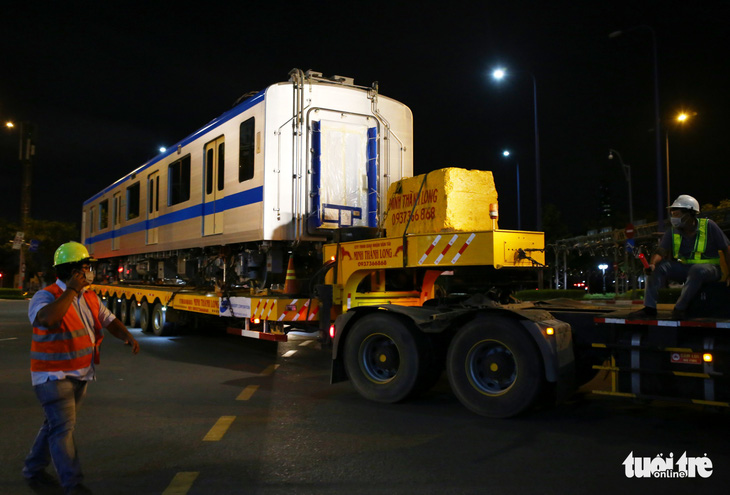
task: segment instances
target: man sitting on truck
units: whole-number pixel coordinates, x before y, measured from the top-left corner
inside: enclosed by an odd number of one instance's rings
[[[700,290],[703,284],[721,281],[723,275],[721,267],[720,253],[723,253],[726,262],[730,262],[730,243],[727,237],[715,222],[706,218],[696,218],[700,210],[698,201],[690,195],[680,195],[669,208],[672,227],[664,233],[656,252],[652,255],[649,266],[645,271],[649,275],[645,291],[644,308],[628,316],[637,319],[655,319],[657,312],[656,308],[659,290],[668,280],[684,283],[681,293],[672,312],[672,319],[681,320],[685,318],[687,308],[691,300]],[[727,285],[730,286],[730,277],[727,277]]]

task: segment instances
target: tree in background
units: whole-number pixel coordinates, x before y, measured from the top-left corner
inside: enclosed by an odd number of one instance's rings
[[[53,266],[53,254],[60,244],[73,240],[79,240],[79,228],[75,223],[29,219],[27,228],[24,233],[25,244],[26,280],[37,279],[37,284],[42,286],[55,281]],[[18,273],[19,253],[11,248],[17,231],[21,231],[20,225],[0,218],[0,239],[2,243],[0,247],[0,270],[3,274],[4,286],[11,286],[14,275]],[[38,250],[32,253],[28,251],[28,243],[32,240],[39,241]]]

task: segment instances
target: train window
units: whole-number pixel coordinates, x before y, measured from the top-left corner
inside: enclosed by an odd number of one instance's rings
[[[169,193],[168,200],[168,207],[189,200],[190,196],[191,160],[189,154],[187,156],[169,165],[168,170],[168,189]]]
[[[224,157],[225,147],[225,143],[221,143],[218,147],[218,175],[217,190],[219,191],[223,190],[224,186],[224,178],[225,162]]]
[[[212,148],[207,150],[206,159],[206,194],[211,194],[213,191],[213,176],[214,156],[214,152]]]
[[[94,210],[93,206],[89,208],[89,234],[92,234],[94,231]]]
[[[254,143],[255,119],[251,118],[240,124],[240,141],[239,164],[239,182],[241,182],[252,179],[254,175],[254,160],[255,152]]]
[[[139,217],[140,211],[140,183],[138,182],[128,187],[127,188],[127,206],[126,213],[127,211],[126,219],[129,220]]]
[[[108,204],[108,200],[100,201],[99,208],[99,230],[107,229],[108,225],[109,213]]]

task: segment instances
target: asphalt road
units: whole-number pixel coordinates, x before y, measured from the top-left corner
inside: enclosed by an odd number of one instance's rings
[[[138,356],[111,335],[104,341],[98,381],[91,384],[77,424],[76,439],[88,485],[96,494],[267,494],[271,493],[404,494],[568,494],[695,493],[725,493],[730,483],[730,413],[674,404],[645,405],[601,396],[581,395],[565,404],[536,411],[512,420],[489,420],[470,413],[452,395],[445,380],[421,399],[397,405],[378,404],[361,399],[347,382],[329,385],[329,354],[305,336],[280,345],[225,335],[187,334],[169,338],[152,337],[132,329],[142,348]],[[28,355],[31,331],[26,317],[27,301],[0,301],[0,494],[32,494],[20,475],[24,457],[43,419],[30,383]],[[627,479],[624,462],[628,456],[679,459],[684,454],[711,460],[713,470],[709,478]]]

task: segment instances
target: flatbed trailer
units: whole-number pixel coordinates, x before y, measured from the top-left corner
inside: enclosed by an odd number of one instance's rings
[[[314,294],[300,295],[207,292],[184,287],[97,285],[93,288],[124,321],[159,335],[170,334],[178,322],[223,325],[231,335],[286,342],[288,330],[319,330],[322,343],[333,347],[332,383],[349,379],[362,397],[381,402],[398,402],[428,390],[446,369],[454,394],[472,411],[490,417],[511,417],[524,411],[541,401],[560,402],[598,374],[604,374],[610,387],[592,391],[597,394],[640,400],[665,400],[725,408],[730,407],[730,381],[727,374],[730,361],[730,318],[695,318],[684,321],[670,320],[670,310],[660,310],[655,320],[631,320],[630,310],[562,300],[501,304],[481,294],[468,294],[456,299],[437,295],[439,276],[454,270],[488,266],[527,268],[541,261],[542,234],[517,231],[491,231],[409,235],[396,238],[372,238],[324,245],[323,257],[326,268]],[[393,290],[388,279],[405,274],[418,279],[418,290]]]
[[[708,406],[730,407],[730,378],[728,374],[730,362],[730,321],[721,319],[701,318],[683,321],[670,320],[669,314],[660,311],[656,320],[633,320],[624,312],[618,312],[596,318],[596,324],[604,329],[605,342],[594,342],[592,347],[608,351],[609,361],[594,367],[600,372],[607,372],[610,378],[610,389],[595,391],[600,394],[646,400],[670,400]]]
[[[283,328],[305,328],[318,325],[320,305],[318,299],[295,297],[272,293],[252,294],[241,291],[226,294],[186,287],[113,284],[94,284],[92,288],[107,306],[123,321],[132,327],[161,336],[173,334],[177,324],[206,322],[225,326],[228,333],[261,340],[286,341],[287,336]]]

